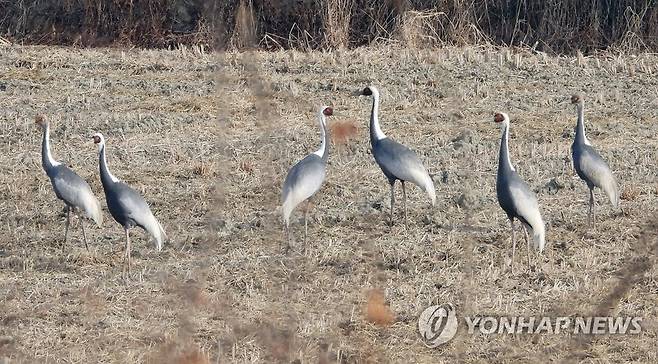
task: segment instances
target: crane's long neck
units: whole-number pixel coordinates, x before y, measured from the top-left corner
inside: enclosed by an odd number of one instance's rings
[[[51,154],[49,139],[49,133],[50,131],[49,124],[46,124],[44,128],[42,143],[42,165],[45,171],[48,172],[53,168],[60,165],[62,163],[55,161]]]
[[[370,124],[370,131],[371,145],[373,145],[378,141],[387,137],[382,131],[380,127],[378,118],[379,104],[379,95],[376,91],[373,94],[373,101],[371,113]]]
[[[320,147],[314,154],[320,156],[322,160],[326,162],[328,158],[329,152],[329,135],[326,124],[326,118],[322,111],[321,111],[319,115],[319,120],[321,132],[321,139],[322,139]]]
[[[574,143],[579,144],[591,145],[586,136],[585,130],[584,119],[584,106],[582,103],[577,105],[577,112],[578,116],[575,136]]]
[[[509,154],[508,142],[509,134],[509,125],[506,121],[502,127],[502,132],[500,145],[499,156],[499,160],[498,173],[514,171],[515,170],[511,162]]]
[[[105,144],[101,144],[99,152],[99,161],[101,181],[105,189],[106,188],[119,181],[115,176],[111,174],[107,165],[106,157]]]

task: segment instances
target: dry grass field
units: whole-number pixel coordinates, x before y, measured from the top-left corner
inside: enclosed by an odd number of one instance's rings
[[[658,55],[553,57],[512,49],[464,48],[413,50],[385,46],[347,51],[206,54],[194,48],[170,51],[5,46],[0,47],[0,362],[9,363],[134,363],[294,362],[298,363],[581,362],[656,362],[657,316],[656,218],[658,195]],[[417,317],[427,305],[453,302],[459,316],[494,314],[534,316],[607,315],[643,316],[643,332],[638,335],[601,336],[539,335],[469,335],[463,326],[451,343],[428,350],[417,337]],[[526,270],[526,251],[521,239],[513,274],[509,269],[510,230],[494,194],[499,130],[492,120],[494,111],[507,111],[512,118],[510,146],[513,164],[537,194],[547,227],[547,248]],[[439,201],[433,209],[417,187],[409,187],[409,225],[406,229],[397,209],[398,224],[388,227],[389,186],[370,153],[367,126],[371,100],[353,94],[370,83],[381,87],[381,125],[387,135],[414,148],[433,176]],[[159,254],[140,229],[133,232],[133,271],[129,279],[122,278],[123,231],[107,211],[98,174],[97,150],[90,137],[100,130],[107,138],[108,163],[114,174],[142,192],[171,238]],[[279,192],[288,168],[320,145],[316,111],[322,103],[335,107],[330,122],[334,134],[326,182],[312,203],[306,249],[302,251],[303,223],[298,209],[293,218],[294,247],[286,256],[279,209]],[[41,131],[34,125],[35,114],[44,114],[52,121],[52,152],[89,182],[105,209],[102,228],[86,223],[91,249],[86,252],[76,218],[67,244],[62,250],[65,215],[40,164]],[[568,96],[575,92],[585,92],[588,137],[608,162],[621,183],[623,212],[614,210],[598,190],[595,228],[587,228],[587,188],[571,170],[570,149],[576,117]]]

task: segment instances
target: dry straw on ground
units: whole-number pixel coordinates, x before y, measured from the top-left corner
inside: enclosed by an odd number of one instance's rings
[[[474,47],[427,50],[389,47],[306,53],[294,51],[208,54],[202,50],[180,49],[173,51],[0,46],[0,222],[0,357],[16,362],[161,362],[166,359],[193,362],[498,362],[525,361],[656,362],[655,277],[655,225],[646,226],[646,218],[656,215],[657,114],[656,55],[607,54],[559,57],[523,50]],[[140,232],[133,236],[134,275],[128,283],[121,278],[122,230],[106,212],[103,228],[88,228],[91,252],[85,250],[76,220],[66,250],[61,249],[64,215],[40,166],[40,133],[32,118],[41,113],[51,118],[53,153],[84,177],[106,206],[99,181],[96,150],[88,136],[99,130],[107,136],[109,165],[115,175],[141,191],[171,238],[159,254]],[[478,314],[571,316],[603,312],[644,317],[642,335],[578,337],[563,335],[469,335],[462,330],[448,345],[428,350],[418,339],[415,320],[427,305],[453,303],[459,317]],[[534,258],[532,271],[523,270],[525,250],[519,250],[516,273],[509,273],[509,227],[494,195],[499,130],[490,120],[495,110],[511,114],[511,157],[518,171],[536,192],[548,227],[546,252]],[[370,100],[352,95],[369,83],[380,86],[382,97],[380,120],[386,134],[416,149],[435,180],[438,202],[432,209],[420,189],[409,187],[409,226],[387,226],[389,187],[369,152],[368,127]],[[300,211],[293,216],[294,248],[290,255],[283,255],[284,237],[278,210],[280,188],[287,168],[320,145],[316,108],[326,103],[336,110],[329,123],[357,125],[330,155],[326,182],[309,211],[309,236],[304,254],[299,249],[303,228]],[[586,228],[587,187],[572,173],[569,150],[576,118],[567,98],[574,92],[585,92],[588,137],[614,169],[624,192],[623,213],[613,210],[597,190],[596,228]],[[378,302],[388,325],[373,325],[366,317],[369,290],[382,289]]]

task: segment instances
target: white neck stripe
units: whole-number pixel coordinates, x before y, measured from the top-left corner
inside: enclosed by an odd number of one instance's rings
[[[373,94],[373,108],[372,112],[373,124],[373,131],[376,139],[379,140],[386,138],[386,136],[381,129],[378,118],[379,104],[380,100],[379,99],[379,93],[377,89],[371,86],[370,88]]]
[[[319,114],[319,121],[321,133],[321,143],[320,148],[316,151],[313,153],[321,157],[323,156],[326,148],[325,137],[325,132],[326,118],[324,114],[322,109]]]
[[[107,163],[105,148],[105,144],[103,141],[100,145],[99,143],[99,147],[103,156],[103,160],[105,165],[105,169],[111,180],[116,183],[120,182],[121,181],[117,178],[110,172],[109,167]]]
[[[509,121],[506,117],[503,122],[503,136],[505,139],[506,155],[507,163],[509,167],[512,171],[515,171],[515,169],[511,162],[509,151]]]
[[[46,144],[46,151],[47,157],[49,161],[52,166],[57,166],[61,165],[61,163],[55,160],[52,156],[50,148],[49,133],[50,131],[49,124],[46,124],[45,132],[46,134],[45,140]]]

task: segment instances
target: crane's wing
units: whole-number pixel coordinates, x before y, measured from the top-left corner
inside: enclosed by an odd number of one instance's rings
[[[284,182],[282,193],[282,212],[285,224],[288,223],[290,215],[296,206],[316,193],[321,187],[324,181],[326,172],[325,169],[325,164],[319,156],[312,154],[306,157],[292,167],[288,173]]]
[[[51,177],[51,182],[57,197],[61,199],[69,205],[84,211],[85,215],[94,220],[100,226],[102,223],[102,213],[98,199],[96,198],[87,182],[70,169],[63,165],[55,166],[55,172]]]
[[[311,196],[319,190],[325,178],[325,166],[320,157],[312,153],[293,166],[288,173],[284,182],[282,193],[282,202],[285,203],[285,201],[291,198],[293,193],[298,198],[302,198],[300,202]]]
[[[161,250],[166,236],[163,227],[153,214],[148,204],[142,196],[135,190],[123,182],[119,182],[115,184],[116,191],[115,195],[117,204],[119,205],[126,217],[134,221],[139,226],[148,232],[156,240],[156,249]]]
[[[435,200],[435,192],[433,182],[427,171],[415,152],[403,145],[394,141],[389,138],[386,138],[378,141],[378,145],[373,149],[373,153],[377,162],[387,176],[392,175],[398,179],[411,182],[417,185],[427,192],[434,204]]]
[[[526,183],[520,179],[519,175],[515,175],[510,181],[509,187],[513,205],[516,212],[523,222],[528,224],[532,230],[533,238],[535,243],[535,247],[541,252],[543,250],[545,243],[545,228],[539,207],[538,201],[534,193]]]
[[[578,163],[581,171],[591,183],[600,188],[605,192],[614,206],[618,206],[619,198],[618,187],[617,182],[609,166],[596,150],[590,146],[584,146],[580,151],[579,160],[574,162]]]

